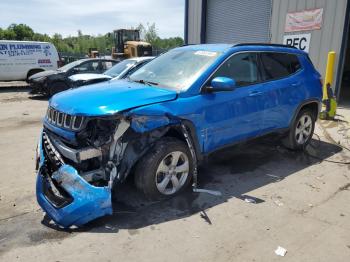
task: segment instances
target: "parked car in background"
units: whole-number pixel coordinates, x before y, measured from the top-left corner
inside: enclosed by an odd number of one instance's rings
[[[83,74],[79,74],[73,75],[69,77],[71,87],[77,87],[97,83],[114,79],[122,79],[128,76],[144,65],[151,61],[155,57],[148,56],[146,57],[142,57],[127,59],[120,62],[108,70],[101,74],[87,73]]]
[[[111,195],[132,171],[137,188],[148,198],[156,200],[172,197],[189,185],[193,176],[194,189],[197,185],[197,165],[215,151],[253,138],[272,133],[279,134],[286,146],[294,150],[301,150],[307,146],[312,137],[322,98],[321,76],[312,65],[307,53],[288,46],[265,44],[211,44],[205,45],[191,45],[173,49],[151,61],[125,79],[107,83],[101,83],[71,90],[56,95],[50,100],[38,147],[37,162],[38,169],[37,184],[37,198],[40,205],[55,222],[64,227],[79,226],[97,217],[112,213]]]
[[[25,80],[36,73],[48,70],[56,70],[60,65],[60,59],[57,51],[55,47],[52,43],[44,42],[20,41],[4,40],[0,40],[0,81]]]
[[[107,59],[95,58],[93,59],[82,59],[68,64],[56,70],[52,70],[38,73],[29,77],[28,82],[32,88],[31,93],[38,93],[46,95],[51,96],[59,92],[66,90],[70,88],[69,76],[76,74],[89,73],[102,73],[111,68],[119,62],[112,59]]]

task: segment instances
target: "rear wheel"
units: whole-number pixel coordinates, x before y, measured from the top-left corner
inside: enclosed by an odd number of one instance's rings
[[[314,113],[309,109],[302,109],[298,114],[287,136],[283,141],[284,145],[293,150],[301,150],[305,148],[312,138],[315,126],[316,117]]]
[[[180,140],[173,138],[161,138],[155,145],[139,162],[136,167],[135,174],[135,183],[138,189],[144,193],[147,198],[154,200],[158,200],[171,197],[182,191],[190,182],[193,169],[192,160],[188,147]]]
[[[48,92],[49,96],[51,96],[55,95],[55,94],[63,91],[68,89],[69,88],[67,84],[63,82],[53,82],[55,83],[49,84],[48,88]]]

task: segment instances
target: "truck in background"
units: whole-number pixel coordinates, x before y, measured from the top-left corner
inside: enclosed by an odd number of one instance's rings
[[[52,43],[46,42],[24,41],[0,40],[0,81],[26,80],[34,74],[47,70],[55,70],[62,64],[56,48]]]
[[[152,56],[152,46],[150,43],[146,42],[140,40],[140,30],[136,29],[119,29],[113,31],[114,37],[115,45],[112,49],[112,59],[122,60],[130,58],[148,56]]]

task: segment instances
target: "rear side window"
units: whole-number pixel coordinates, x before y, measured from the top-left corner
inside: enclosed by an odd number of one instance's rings
[[[113,65],[112,61],[101,61],[102,65],[102,70],[104,71],[110,69],[114,64]]]
[[[242,53],[233,56],[226,61],[215,73],[212,79],[216,77],[226,77],[234,79],[236,82],[237,86],[244,86],[256,83],[258,80],[257,53]]]
[[[261,71],[262,71],[262,76],[263,80],[271,80],[286,77],[296,72],[301,69],[301,65],[297,56],[292,54],[282,53],[271,53],[267,52],[265,53],[261,53],[261,62],[263,67]]]

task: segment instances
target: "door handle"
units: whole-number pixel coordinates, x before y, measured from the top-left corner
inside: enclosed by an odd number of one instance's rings
[[[258,91],[253,91],[249,93],[249,96],[252,97],[262,95],[262,92]]]

